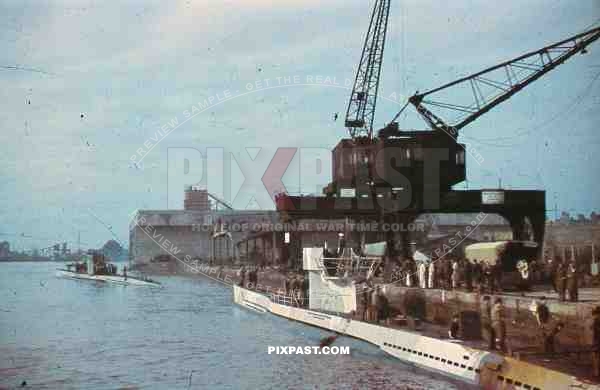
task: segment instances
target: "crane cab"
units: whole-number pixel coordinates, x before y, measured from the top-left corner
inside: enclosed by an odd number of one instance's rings
[[[402,193],[411,199],[411,205],[416,206],[418,201],[423,199],[422,194],[430,192],[448,192],[452,186],[466,180],[465,147],[449,135],[440,131],[398,131],[397,122],[379,131],[379,137],[375,139],[342,139],[333,150],[333,183],[324,191],[331,196],[346,197],[368,197],[375,193],[382,197],[391,196],[396,193]]]

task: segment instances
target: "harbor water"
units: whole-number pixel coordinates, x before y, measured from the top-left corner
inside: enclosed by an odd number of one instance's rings
[[[266,314],[258,314],[233,305],[230,287],[202,278],[170,277],[156,278],[164,285],[163,289],[116,285],[56,278],[54,270],[61,265],[56,263],[0,263],[0,389],[17,388],[25,381],[30,389],[315,389],[464,389],[466,385],[408,365],[387,356],[377,348],[366,343],[345,337],[338,338],[335,345],[349,347],[350,355],[282,355],[268,354],[268,346],[317,346],[321,338],[331,334],[326,331]]]

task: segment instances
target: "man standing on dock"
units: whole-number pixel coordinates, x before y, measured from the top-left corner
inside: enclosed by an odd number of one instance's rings
[[[240,278],[239,286],[244,287],[246,274],[246,270],[245,265],[242,265],[242,267],[239,272],[240,274],[241,280]]]
[[[497,264],[492,265],[491,269],[491,273],[492,285],[491,290],[492,294],[496,292],[497,291],[502,291],[502,287],[501,283],[502,279],[502,271],[500,262],[499,261],[495,263]]]
[[[555,283],[556,289],[558,293],[560,302],[565,302],[566,282],[566,269],[565,265],[563,261],[559,261],[556,268],[555,277]]]
[[[434,261],[430,261],[428,271],[428,286],[426,286],[430,289],[436,288],[437,287],[435,282],[436,276]]]
[[[477,287],[477,291],[480,293],[484,292],[483,291],[481,287],[482,281],[481,276],[482,278],[482,269],[481,265],[476,258],[473,260],[472,273],[474,285]]]
[[[483,297],[483,303],[484,305],[482,314],[481,312],[482,320],[482,324],[484,339],[488,340],[488,348],[492,350],[494,349],[495,340],[495,336],[491,321],[491,313],[492,307],[490,298],[491,297],[487,295]]]
[[[569,264],[567,271],[566,287],[569,295],[569,300],[572,302],[578,302],[578,279],[576,261],[573,259]]]
[[[592,376],[596,378],[600,378],[600,306],[596,306],[592,311],[591,331],[592,337]]]
[[[459,265],[458,260],[455,259],[452,263],[452,267],[451,280],[452,288],[453,290],[458,288],[459,286]]]
[[[550,313],[546,303],[546,296],[541,296],[540,301],[536,303],[535,308],[535,315],[538,322],[539,327],[542,328],[549,322],[550,317]]]
[[[420,287],[423,289],[427,288],[427,280],[426,276],[427,272],[427,267],[424,261],[420,261],[422,262],[419,265],[419,269],[418,276]]]
[[[558,293],[558,289],[556,283],[557,278],[556,277],[557,268],[558,264],[558,260],[554,259],[549,259],[547,267],[547,272],[551,281],[552,286],[554,291]]]
[[[505,309],[502,302],[502,299],[498,297],[495,301],[491,314],[492,323],[492,327],[494,335],[493,342],[494,349],[498,348],[505,353],[506,349],[505,340],[506,335],[505,314]]]
[[[449,290],[452,289],[452,260],[448,258],[444,258],[442,264],[444,268],[443,271],[443,278],[444,288]]]
[[[459,320],[459,316],[455,313],[452,318],[451,325],[449,331],[449,338],[452,339],[457,339],[460,326]]]
[[[486,263],[483,263],[482,268],[482,292],[486,293],[491,291],[493,290],[492,285],[492,281],[490,265]]]
[[[555,327],[546,331],[544,329],[542,334],[544,343],[544,352],[551,355],[555,353],[555,349],[556,337],[559,332],[564,328],[564,324],[562,322],[558,322]]]
[[[464,263],[464,275],[465,285],[468,292],[472,292],[472,288],[473,284],[472,283],[473,279],[472,270],[472,266],[469,260],[465,258]]]

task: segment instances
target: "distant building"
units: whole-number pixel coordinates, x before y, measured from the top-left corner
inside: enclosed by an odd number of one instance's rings
[[[10,246],[9,242],[5,241],[1,241],[3,242],[0,242],[0,257],[8,257],[10,254]]]
[[[210,203],[208,193],[206,189],[199,186],[191,186],[185,191],[184,206],[184,210],[191,211],[208,211],[210,208]]]
[[[572,216],[570,213],[563,211],[558,219],[547,221],[548,224],[577,225],[587,225],[591,224],[595,225],[600,224],[600,215],[593,210],[587,218],[584,214],[579,213],[576,217]]]

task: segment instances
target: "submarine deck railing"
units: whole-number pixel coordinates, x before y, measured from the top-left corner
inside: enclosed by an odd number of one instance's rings
[[[270,293],[269,296],[272,302],[283,305],[287,306],[298,307],[308,307],[308,298],[301,294],[300,295],[296,294],[284,294]]]
[[[322,257],[318,259],[318,265],[324,269],[329,277],[342,277],[357,276],[361,275],[367,277],[367,278],[374,273],[377,267],[382,261],[382,257],[364,256],[354,255],[356,256],[336,257]]]

